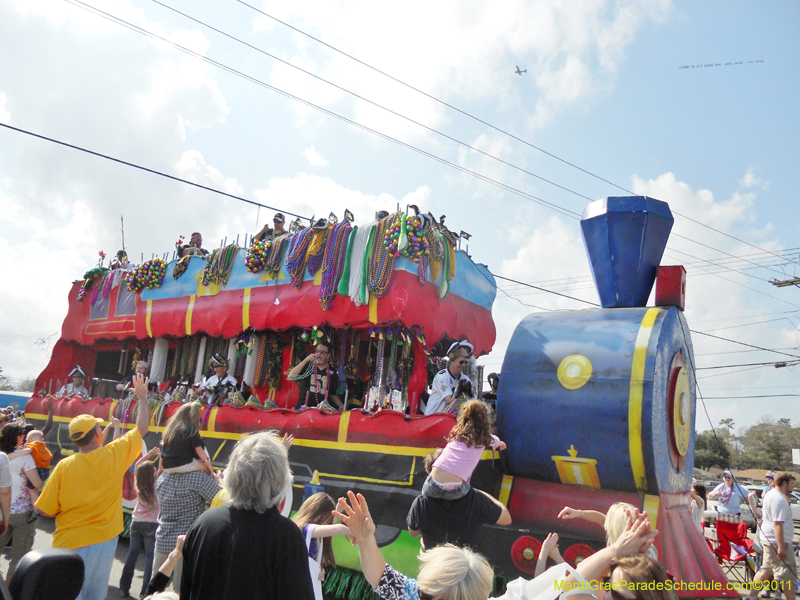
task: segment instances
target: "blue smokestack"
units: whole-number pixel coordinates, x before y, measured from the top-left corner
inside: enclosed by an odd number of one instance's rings
[[[645,307],[671,230],[674,219],[667,203],[647,197],[635,196],[631,197],[610,197],[590,203],[585,209],[581,222],[581,227],[586,250],[591,264],[594,281],[603,307]]]

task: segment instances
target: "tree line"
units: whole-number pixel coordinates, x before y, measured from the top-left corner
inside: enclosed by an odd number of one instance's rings
[[[756,425],[735,432],[733,419],[722,419],[716,429],[696,433],[694,466],[701,469],[716,468],[730,468],[734,470],[761,469],[795,470],[792,460],[792,448],[800,448],[800,426],[792,426],[789,419],[783,418],[776,420],[768,416],[763,416]]]

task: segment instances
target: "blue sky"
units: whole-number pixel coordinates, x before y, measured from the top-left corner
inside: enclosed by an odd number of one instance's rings
[[[738,238],[733,239],[676,216],[674,235],[663,263],[688,266],[688,318],[691,328],[758,346],[798,354],[798,289],[773,287],[767,280],[798,276],[798,187],[800,5],[793,3],[629,1],[509,1],[500,9],[490,3],[259,2],[252,5],[417,88],[627,190],[667,201],[674,211]],[[446,218],[450,228],[471,232],[470,253],[495,273],[596,302],[577,221],[300,104],[62,0],[11,0],[0,5],[0,121],[305,215],[352,210],[365,223],[377,209],[412,203]],[[169,251],[179,235],[202,230],[209,246],[259,228],[270,214],[245,205],[0,128],[0,274],[7,284],[0,298],[0,366],[14,379],[38,374],[48,357],[34,342],[60,330],[69,283],[95,264],[98,250],[113,253],[119,246],[118,217],[124,213],[131,256]],[[374,102],[571,190],[559,189],[379,109],[150,1],[86,0],[91,5],[356,122],[580,215],[589,200],[628,193],[567,165],[393,81],[236,2],[172,0],[164,3]],[[701,371],[699,382],[712,423],[731,416],[739,426],[752,425],[765,415],[800,422],[800,404],[795,396],[736,400],[730,396],[800,394],[800,379],[790,367]],[[480,362],[497,371],[513,327],[533,309],[580,309],[579,302],[502,283],[494,311],[499,334],[495,350]],[[695,349],[700,367],[781,360],[781,356],[695,335]],[[698,416],[697,429],[709,429],[708,418]],[[728,257],[720,251],[755,262],[758,266]],[[724,269],[701,262],[725,260]]]

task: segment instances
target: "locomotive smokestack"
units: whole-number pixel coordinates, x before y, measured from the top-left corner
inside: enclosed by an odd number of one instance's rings
[[[646,306],[671,229],[674,219],[667,203],[648,197],[634,196],[630,197],[610,197],[590,203],[585,209],[581,222],[581,228],[595,283],[603,308]]]

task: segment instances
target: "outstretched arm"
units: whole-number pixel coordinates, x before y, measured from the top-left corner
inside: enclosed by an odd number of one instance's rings
[[[352,491],[348,491],[348,499],[340,498],[339,502],[342,506],[343,512],[333,511],[333,515],[341,519],[343,523],[349,527],[353,537],[358,544],[360,561],[363,574],[374,590],[378,587],[382,575],[386,567],[386,563],[377,544],[375,536],[375,525],[371,517],[366,500],[360,493],[356,495]]]
[[[53,402],[54,401],[50,400],[48,408],[48,412],[46,421],[44,426],[42,432],[43,437],[45,437],[51,428],[53,420]]]
[[[146,435],[149,429],[150,412],[149,408],[148,389],[149,378],[141,374],[135,374],[133,380],[134,387],[138,401],[137,404],[137,412],[136,427],[142,437]]]
[[[581,519],[604,526],[606,515],[600,511],[574,509],[570,507],[564,507],[559,514],[557,518],[568,519]]]
[[[350,530],[345,524],[331,524],[327,525],[315,525],[311,537],[314,538],[325,538],[339,535],[348,536],[353,536]]]
[[[155,446],[149,451],[141,457],[136,461],[135,466],[137,466],[141,463],[145,461],[149,461],[153,456],[158,456],[160,453],[160,446]]]

